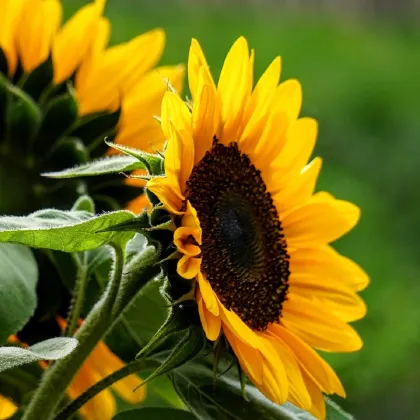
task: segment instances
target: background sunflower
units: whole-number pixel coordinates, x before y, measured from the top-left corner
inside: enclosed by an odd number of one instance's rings
[[[371,286],[362,294],[369,308],[368,316],[356,325],[364,340],[364,348],[359,352],[334,358],[326,355],[340,376],[349,396],[342,404],[359,419],[415,418],[417,414],[417,390],[420,386],[420,369],[417,364],[420,332],[418,299],[420,268],[416,249],[419,226],[417,190],[420,180],[417,168],[420,145],[417,139],[420,128],[416,103],[420,93],[420,58],[418,51],[420,32],[407,2],[384,2],[362,1],[347,3],[348,11],[342,4],[338,10],[319,2],[293,2],[293,9],[280,2],[242,2],[168,1],[158,8],[153,1],[120,0],[108,4],[105,14],[113,20],[112,43],[125,41],[140,32],[159,26],[165,27],[168,35],[168,46],[164,55],[164,63],[185,62],[191,36],[199,38],[214,73],[219,73],[228,45],[243,33],[258,52],[255,74],[257,79],[273,57],[279,54],[287,58],[283,71],[284,78],[294,77],[299,79],[304,87],[303,114],[316,117],[320,123],[320,134],[316,154],[324,157],[324,165],[318,189],[325,188],[358,204],[364,210],[361,222],[352,234],[337,242],[337,248],[360,263],[372,277]],[[66,0],[66,14],[79,7],[84,1]]]

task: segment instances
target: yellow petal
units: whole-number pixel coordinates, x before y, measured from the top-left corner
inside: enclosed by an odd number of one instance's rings
[[[358,207],[351,203],[343,200],[330,199],[326,201],[309,201],[308,203],[294,209],[282,216],[282,224],[288,245],[293,248],[304,247],[311,247],[315,245],[323,245],[334,241],[348,232],[357,224],[360,216],[360,211]]]
[[[312,405],[309,411],[316,419],[321,420],[326,420],[326,406],[324,397],[318,386],[315,383],[305,372],[302,372],[305,383],[308,390],[311,396]]]
[[[95,74],[95,70],[100,66],[101,62],[100,54],[104,51],[109,41],[110,35],[110,24],[109,20],[102,16],[101,16],[94,28],[95,33],[91,43],[89,52],[85,56],[76,73],[75,82],[76,89],[80,92],[87,89],[92,76]]]
[[[17,64],[17,58],[16,39],[18,34],[21,15],[26,0],[2,0],[0,3],[0,46],[3,50],[7,58],[9,75],[14,74]]]
[[[155,30],[141,35],[126,43],[118,45],[107,50],[96,58],[98,65],[91,68],[90,74],[86,74],[83,83],[76,86],[78,96],[80,103],[80,111],[81,115],[105,109],[113,110],[117,109],[121,102],[121,98],[130,92],[130,91],[146,72],[158,61],[162,53],[165,41],[165,36],[163,30]]]
[[[183,65],[168,67],[161,67],[153,70],[146,74],[141,79],[130,91],[127,95],[123,97],[122,108],[122,113],[119,124],[117,136],[115,142],[147,151],[153,152],[157,149],[161,149],[164,143],[165,139],[160,123],[156,121],[155,116],[160,116],[162,98],[169,87],[173,88],[179,93],[182,89],[183,81],[185,70]],[[142,118],[138,117],[142,114]]]
[[[269,329],[272,333],[280,338],[291,350],[295,354],[296,359],[303,369],[312,379],[323,392],[332,394],[335,393],[345,398],[345,392],[339,379],[332,368],[313,349],[297,336],[279,324],[271,324]]]
[[[218,91],[220,95],[221,105],[221,118],[223,125],[223,132],[221,140],[224,144],[237,140],[238,135],[243,113],[252,85],[250,78],[249,67],[249,53],[247,41],[244,37],[240,37],[233,45],[226,57],[220,76],[218,84]]]
[[[200,70],[202,67],[206,74],[206,79],[216,88],[208,66],[206,59],[199,43],[196,39],[192,39],[189,52],[188,65],[188,78],[190,91],[193,99],[196,99],[196,94]]]
[[[281,173],[272,176],[270,180],[274,181],[275,185],[266,185],[271,194],[279,214],[283,213],[298,205],[301,205],[311,197],[314,191],[322,165],[322,161],[321,158],[314,158],[309,164],[304,167],[300,173],[284,186],[280,184],[278,180],[281,179]]]
[[[99,4],[99,2],[95,2],[82,7],[62,28],[55,37],[52,51],[53,55],[54,73],[54,83],[59,83],[70,77],[75,71],[90,48],[92,42],[96,33],[96,27],[102,13],[102,8]]]
[[[348,322],[357,320],[363,318],[366,314],[367,309],[363,300],[353,291],[345,285],[340,283],[339,279],[329,281],[322,277],[318,277],[302,272],[293,272],[289,278],[289,293],[308,298],[324,307],[327,311],[331,311],[335,315],[344,321]]]
[[[354,329],[348,324],[324,309],[323,306],[316,303],[293,294],[289,296],[283,305],[281,323],[306,342],[313,347],[323,351],[346,352],[358,351],[362,346],[362,340]]]
[[[266,70],[259,80],[252,94],[249,102],[246,108],[244,116],[244,123],[246,125],[239,141],[241,150],[245,153],[249,152],[251,148],[255,148],[258,141],[265,126],[265,123],[269,116],[272,102],[280,76],[281,68],[281,57],[276,57]]]
[[[223,331],[228,341],[240,363],[241,367],[247,375],[256,386],[261,386],[263,382],[263,358],[259,350],[250,346],[237,338],[235,334],[228,329],[225,325]]]
[[[199,289],[207,310],[215,316],[219,316],[219,305],[217,297],[210,284],[204,274],[200,272],[197,276],[197,280],[199,285]]]
[[[212,314],[207,308],[202,297],[199,289],[197,289],[197,300],[199,312],[200,320],[207,338],[212,341],[215,341],[219,337],[221,329],[221,321],[220,317]]]
[[[171,92],[166,92],[162,104],[161,118],[162,120],[162,128],[168,139],[168,143],[165,154],[165,173],[172,183],[178,182],[181,193],[184,194],[187,181],[191,173],[194,163],[194,151],[193,140],[191,130],[191,114],[183,101],[176,95]]]
[[[175,184],[170,182],[167,177],[155,177],[147,182],[147,188],[153,193],[157,196],[167,210],[172,213],[177,215],[183,214],[182,207],[182,203],[185,198],[181,194],[178,183]]]
[[[183,255],[179,260],[177,266],[177,271],[179,275],[186,279],[193,279],[199,274],[201,265],[201,258],[195,257],[191,257],[187,255]]]
[[[93,351],[89,359],[89,361],[92,367],[101,377],[105,377],[122,368],[125,364],[108,348],[104,342],[99,342]],[[143,381],[135,375],[130,375],[115,383],[112,386],[122,399],[129,403],[134,404],[138,403],[144,400],[146,395],[146,388],[144,386],[133,392],[135,388],[139,386]]]
[[[194,142],[195,153],[194,160],[196,164],[203,158],[204,154],[212,148],[212,144],[214,137],[218,132],[220,107],[216,91],[213,80],[209,78],[209,74],[203,67],[200,68],[197,86],[197,92],[192,114],[192,127]]]
[[[11,417],[15,414],[17,410],[17,406],[11,401],[5,397],[1,395],[0,396],[0,420],[5,420]]]
[[[57,0],[34,0],[26,3],[23,10],[19,28],[17,43],[23,69],[27,74],[47,59],[50,53],[51,43],[54,36],[61,22],[62,8],[61,3]]]
[[[300,368],[292,352],[279,337],[271,333],[269,330],[259,336],[267,343],[267,341],[271,344],[273,349],[276,353],[278,360],[281,360],[285,370],[289,384],[289,393],[288,397],[289,401],[293,398],[295,404],[304,410],[308,410],[312,404],[311,400],[303,379]]]
[[[178,250],[185,255],[194,257],[200,255],[201,251],[200,247],[191,242],[190,239],[192,237],[197,241],[196,237],[198,237],[199,233],[196,229],[188,227],[179,227],[174,234],[174,243]]]
[[[219,310],[220,316],[223,322],[229,330],[237,336],[237,338],[243,341],[247,344],[255,348],[259,348],[260,344],[260,340],[253,330],[246,325],[239,317],[236,313],[231,310],[228,310],[218,299]]]
[[[324,278],[326,282],[330,279],[336,279],[349,288],[354,291],[359,291],[365,289],[369,283],[369,278],[365,271],[360,266],[350,259],[340,254],[328,245],[314,248],[300,248],[293,252],[290,260],[292,272],[305,272],[314,276]]]
[[[87,419],[92,419],[111,420],[116,413],[116,403],[111,391],[109,389],[105,389],[90,400],[80,409],[81,415]],[[92,367],[89,358],[80,369],[66,391],[71,400],[76,398],[85,391],[92,386],[102,378]]]

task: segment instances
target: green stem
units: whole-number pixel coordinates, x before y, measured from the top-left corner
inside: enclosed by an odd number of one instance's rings
[[[155,368],[159,367],[159,363],[146,360],[136,360],[129,363],[120,369],[111,374],[95,384],[66,406],[53,420],[64,420],[68,419],[82,407],[83,405],[102,391],[123,378],[137,372],[146,369]]]
[[[24,413],[22,420],[48,420],[52,418],[55,410],[60,403],[67,389],[77,372],[96,345],[102,338],[112,324],[113,320],[111,314],[120,285],[124,266],[124,251],[120,248],[115,246],[115,264],[113,274],[105,292],[102,297],[93,308],[86,318],[84,322],[75,335],[79,342],[79,344],[73,352],[65,358],[58,361],[46,370],[39,386]]]
[[[86,258],[85,252],[82,256],[83,261],[77,261],[77,273],[71,306],[67,321],[67,325],[65,333],[66,336],[72,336],[77,328],[78,319],[79,319],[82,309],[84,303],[86,287],[89,276],[88,277],[89,272],[88,267],[85,260]]]

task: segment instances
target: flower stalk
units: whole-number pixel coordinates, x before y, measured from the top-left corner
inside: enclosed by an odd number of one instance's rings
[[[118,246],[114,247],[115,253],[115,263],[113,273],[107,288],[102,297],[93,308],[86,318],[84,322],[75,335],[79,342],[78,347],[67,357],[57,362],[46,370],[39,386],[23,415],[22,420],[39,420],[40,418],[48,420],[53,418],[54,412],[60,403],[69,385],[77,372],[96,345],[106,333],[114,321],[111,316],[113,307],[119,290],[123,273],[124,261],[125,258],[124,251]]]

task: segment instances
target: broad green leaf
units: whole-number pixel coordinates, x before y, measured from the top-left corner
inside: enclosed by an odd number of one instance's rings
[[[145,346],[168,317],[169,310],[168,303],[162,296],[159,289],[163,286],[163,280],[156,280],[150,282],[144,286],[136,296],[131,304],[124,312],[121,317],[121,321],[124,325],[130,335],[136,342],[140,348]],[[149,316],[153,312],[153,317]]]
[[[107,157],[91,161],[82,165],[60,171],[44,173],[42,175],[49,178],[61,179],[66,178],[86,177],[118,173],[123,172],[127,172],[139,169],[143,169],[145,168],[144,164],[134,157],[117,155],[115,156]]]
[[[75,338],[67,337],[59,337],[43,341],[25,349],[18,347],[0,347],[0,372],[28,363],[44,360],[56,360],[64,358],[72,352],[76,347],[78,343]]]
[[[76,252],[94,249],[109,243],[125,243],[134,236],[134,232],[114,232],[105,230],[111,226],[135,218],[134,214],[128,211],[121,210],[93,217],[89,212],[73,211],[43,210],[24,217],[18,217],[8,216],[0,218],[0,242],[11,242],[30,246],[34,248],[43,248],[66,252]]]
[[[136,420],[140,419],[155,420],[161,420],[165,418],[169,420],[193,420],[197,418],[189,412],[182,410],[172,408],[162,407],[142,407],[121,412],[114,416],[112,420]]]
[[[0,244],[0,344],[4,343],[10,335],[15,333],[22,329],[34,312],[36,307],[36,286],[38,278],[38,270],[36,261],[30,249],[19,245],[7,244]]]
[[[192,412],[200,419],[237,420],[252,420],[256,419],[267,420],[316,420],[313,416],[289,403],[280,406],[272,402],[262,395],[254,386],[247,384],[246,389],[247,401],[242,396],[240,382],[234,365],[229,371],[231,361],[227,360],[220,364],[216,376],[213,370],[213,361],[211,357],[199,357],[190,362],[183,365],[170,373],[173,383],[179,395]]]

